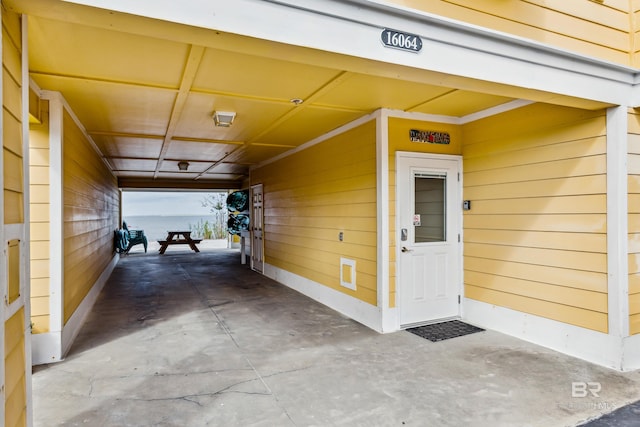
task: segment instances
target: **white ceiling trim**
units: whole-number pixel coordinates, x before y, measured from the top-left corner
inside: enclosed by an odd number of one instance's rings
[[[149,0],[69,0],[69,2],[248,36],[431,71],[453,76],[496,83],[541,92],[531,94],[534,101],[562,103],[562,98],[554,94],[591,100],[609,104],[630,106],[640,98],[636,85],[639,70],[578,54],[522,38],[380,1],[362,0],[343,1],[335,0],[298,0],[294,1],[234,0],[232,7],[227,0],[184,0],[180,2]],[[384,48],[380,40],[380,32],[386,27],[420,35],[423,41],[423,51],[417,54]],[[438,84],[455,87],[445,75]]]
[[[429,122],[462,125],[478,120],[496,115],[519,108],[535,103],[533,101],[525,100],[515,100],[474,113],[461,117],[428,114],[415,112],[410,112],[399,110],[384,109],[389,117],[417,120]]]
[[[461,124],[460,121],[460,117],[453,116],[439,115],[416,112],[410,112],[401,110],[387,109],[382,109],[386,112],[386,116],[389,117],[405,119],[422,121],[429,122],[450,124],[457,125]]]
[[[519,99],[512,101],[474,113],[464,116],[459,119],[459,124],[466,124],[478,120],[503,113],[509,111],[529,105],[535,103],[532,101]]]

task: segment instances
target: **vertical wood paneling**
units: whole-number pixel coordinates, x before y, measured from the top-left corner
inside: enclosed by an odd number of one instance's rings
[[[464,199],[471,199],[472,209],[464,212],[464,243],[465,293],[466,297],[602,332],[608,330],[606,212],[606,117],[603,111],[591,112],[546,105],[533,105],[465,125],[464,131]]]
[[[21,295],[22,290],[21,285],[22,276],[21,269],[22,265],[21,248],[20,240],[18,239],[8,240],[8,244],[5,249],[7,258],[6,266],[7,266],[8,291],[6,295],[6,303],[9,305],[13,304]]]
[[[518,0],[497,2],[493,0],[437,0],[433,1],[413,0],[391,0],[395,3],[420,10],[548,44],[564,49],[627,65],[631,62],[630,35],[633,31],[630,22],[630,6],[628,0],[608,0],[601,3],[585,0],[566,1],[562,0]]]
[[[401,151],[436,154],[460,155],[462,151],[462,134],[460,126],[448,124],[427,122],[407,119],[390,117],[388,121],[388,140],[389,148],[388,152],[389,178],[389,225],[390,229],[389,252],[389,258],[390,266],[389,271],[390,307],[396,307],[396,282],[397,278],[396,269],[396,246],[397,242],[396,223],[396,152]],[[411,129],[430,131],[445,132],[450,134],[451,144],[435,144],[410,142],[409,133]]]
[[[630,334],[633,335],[640,333],[640,110],[629,110],[628,119],[628,160],[627,164],[629,181],[628,190],[628,222],[629,244],[628,248],[629,254],[629,320]]]
[[[15,15],[3,14],[2,20],[3,24],[2,53],[3,68],[2,73],[3,105],[3,163],[5,224],[11,224],[22,223],[24,218],[23,205],[23,194],[22,184],[24,180],[22,161],[22,135],[21,131],[22,101],[21,93],[22,81],[20,54],[21,50],[21,34],[19,18]]]
[[[118,228],[119,208],[119,194],[116,180],[91,145],[82,131],[65,110],[63,121],[64,148],[63,161],[64,239],[64,319],[65,323],[75,311],[114,256],[113,231]]]
[[[0,295],[7,295],[9,301],[3,301],[0,310],[0,319],[3,325],[1,342],[4,367],[0,371],[0,384],[4,400],[2,425],[7,427],[26,426],[28,417],[30,370],[28,349],[30,348],[26,333],[28,322],[26,318],[29,308],[24,306],[28,296],[27,270],[24,253],[29,250],[26,243],[24,202],[25,184],[25,152],[23,133],[24,116],[23,105],[22,27],[20,16],[2,8],[0,12],[2,20],[2,121],[2,186],[3,210],[0,210],[0,223],[3,227],[1,232],[3,248],[0,252],[0,264],[9,267],[0,273]]]
[[[377,304],[376,261],[376,136],[374,122],[370,122],[307,149],[252,171],[251,183],[264,185],[264,230],[265,262],[348,294],[373,305]],[[340,257],[356,260],[356,291],[340,286]],[[344,237],[343,242],[338,239],[340,231]]]
[[[21,421],[25,419],[26,409],[27,404],[25,378],[25,339],[24,308],[20,308],[5,324],[4,356],[5,370],[5,427],[24,425]]]
[[[31,265],[31,312],[32,332],[36,334],[50,331],[49,319],[50,311],[49,307],[50,279],[49,263],[50,259],[49,211],[50,207],[49,162],[49,134],[48,101],[38,102],[43,114],[38,114],[43,123],[30,123],[29,141],[30,151],[29,161],[30,185]]]

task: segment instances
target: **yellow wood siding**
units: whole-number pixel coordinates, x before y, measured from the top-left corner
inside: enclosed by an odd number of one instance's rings
[[[22,273],[21,275],[22,260],[20,252],[21,245],[19,239],[8,240],[8,244],[6,248],[7,266],[7,276],[8,290],[6,296],[6,304],[9,305],[13,304],[21,295],[21,285]]]
[[[631,63],[631,36],[630,4],[628,0],[607,0],[602,3],[585,0],[568,1],[564,0],[516,0],[505,2],[497,2],[493,0],[436,0],[432,1],[414,0],[392,0],[392,2],[408,7],[533,40],[571,51],[626,65]]]
[[[24,308],[21,308],[10,318],[5,323],[5,337],[4,344],[5,352],[4,356],[5,370],[5,420],[4,424],[6,427],[21,426],[26,425],[26,403],[25,356],[25,337]]]
[[[397,235],[395,227],[396,221],[396,211],[396,152],[401,151],[437,154],[461,155],[462,149],[462,135],[460,126],[440,123],[436,123],[390,117],[388,121],[389,197],[390,219],[389,217],[390,239],[389,258],[390,266],[389,271],[390,307],[396,307],[396,239]],[[427,131],[446,132],[450,134],[451,144],[435,144],[410,142],[409,133],[411,129]]]
[[[118,228],[119,216],[119,194],[116,180],[91,145],[81,130],[65,110],[63,121],[63,170],[64,230],[64,323],[69,319],[114,256],[113,231]]]
[[[629,237],[628,250],[629,272],[629,324],[630,334],[633,335],[640,333],[640,110],[629,110],[628,119],[628,200],[628,229]]]
[[[264,183],[264,256],[267,263],[353,296],[372,305],[377,305],[376,260],[377,256],[376,209],[376,132],[374,122],[370,122],[319,144],[253,171],[251,175],[252,184]],[[356,292],[340,285],[340,257],[356,260]],[[339,241],[339,232],[344,232],[344,241]]]
[[[30,155],[29,159],[30,165],[30,214],[31,236],[30,248],[31,262],[31,319],[33,334],[48,332],[50,327],[49,322],[49,291],[50,276],[49,271],[50,249],[49,223],[50,219],[49,210],[49,190],[49,136],[48,101],[38,102],[42,110],[37,112],[43,123],[31,123],[29,137]]]
[[[603,111],[593,112],[536,104],[464,125],[463,165],[464,175],[463,198],[472,201],[472,210],[464,212],[464,277],[466,297],[602,332],[608,329],[606,210],[606,117]]]
[[[2,172],[4,181],[3,196],[3,209],[0,224],[11,224],[13,230],[23,230],[25,216],[23,202],[25,175],[23,168],[24,156],[22,126],[23,122],[22,99],[22,44],[21,23],[19,15],[2,10],[2,80]],[[8,301],[3,302],[2,317],[4,332],[3,348],[4,382],[0,384],[3,388],[4,406],[2,425],[8,427],[27,426],[27,384],[30,366],[26,366],[26,338],[25,297],[28,293],[25,289],[24,258],[25,243],[22,237],[12,237],[2,242],[5,246],[2,253],[0,262],[6,266],[8,271],[2,271],[4,277],[0,278],[0,290],[8,296]]]
[[[640,63],[640,0],[630,0],[631,8],[631,35],[630,40],[632,56],[633,56],[633,61],[632,66],[638,67]]]
[[[21,90],[22,86],[21,61],[21,38],[20,21],[17,15],[4,13],[2,17],[3,28],[2,47],[2,54],[3,68],[2,72],[3,106],[3,127],[2,131],[3,143],[4,209],[4,224],[11,224],[22,223],[24,218],[23,205],[23,186],[24,176],[22,162],[23,155],[22,150],[22,97]]]

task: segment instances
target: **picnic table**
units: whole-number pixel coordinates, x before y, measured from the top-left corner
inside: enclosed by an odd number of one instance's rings
[[[185,244],[190,246],[191,249],[196,252],[200,252],[196,244],[200,243],[202,239],[191,239],[191,231],[168,231],[168,234],[166,240],[157,240],[160,245],[159,253],[164,254],[169,245]]]

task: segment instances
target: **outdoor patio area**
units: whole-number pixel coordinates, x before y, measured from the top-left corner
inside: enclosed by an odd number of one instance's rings
[[[434,343],[405,331],[382,335],[324,306],[241,265],[239,249],[204,248],[196,254],[187,247],[171,249],[166,254],[134,252],[120,260],[65,361],[35,368],[33,379],[35,426],[390,426],[573,426],[640,399],[640,372],[618,373],[490,330]]]

